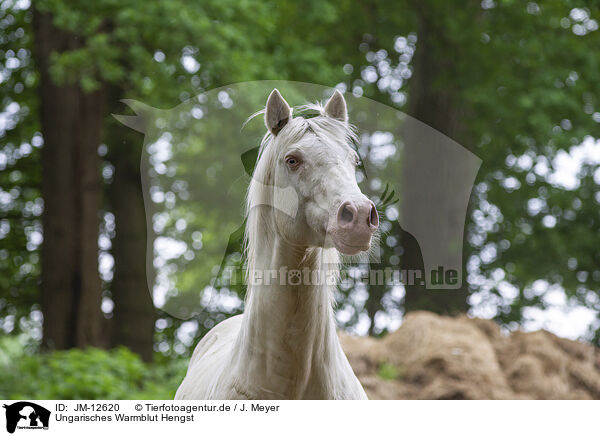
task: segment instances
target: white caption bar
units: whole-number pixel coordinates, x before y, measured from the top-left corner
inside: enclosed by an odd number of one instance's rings
[[[571,401],[362,401],[90,401],[32,401],[0,400],[5,407],[0,419],[0,434],[14,434],[19,436],[40,435],[36,430],[43,430],[42,435],[118,435],[141,431],[145,435],[194,434],[216,434],[307,435],[317,434],[358,435],[418,434],[474,436],[486,435],[529,434],[559,435],[574,434],[579,436],[600,434],[597,420],[600,407],[599,402]]]

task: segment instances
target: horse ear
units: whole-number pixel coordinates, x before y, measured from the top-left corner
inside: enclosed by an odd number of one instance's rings
[[[325,106],[324,110],[326,115],[346,123],[348,122],[347,107],[346,102],[342,94],[339,90],[336,90]]]
[[[292,115],[292,111],[289,105],[283,98],[277,89],[275,87],[268,98],[265,113],[265,123],[267,128],[273,135],[277,135],[282,128],[288,123]]]

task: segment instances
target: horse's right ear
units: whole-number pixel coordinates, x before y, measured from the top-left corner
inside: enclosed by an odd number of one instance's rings
[[[282,128],[288,123],[292,115],[292,109],[283,98],[277,89],[273,89],[268,98],[265,111],[265,123],[267,128],[273,135],[277,135]]]

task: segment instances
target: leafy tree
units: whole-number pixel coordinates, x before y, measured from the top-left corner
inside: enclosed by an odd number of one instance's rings
[[[222,2],[192,4],[176,1],[153,2],[150,6],[135,0],[117,4],[110,1],[88,2],[38,1],[34,8],[8,2],[3,9],[8,38],[3,41],[7,56],[26,80],[24,85],[16,73],[6,79],[15,86],[5,99],[5,107],[18,99],[23,106],[9,132],[17,141],[41,142],[30,140],[40,129],[45,141],[41,162],[31,158],[26,163],[36,166],[27,174],[43,171],[45,245],[42,251],[41,308],[44,314],[44,343],[50,348],[123,343],[150,358],[154,318],[147,290],[145,263],[145,237],[138,170],[142,139],[111,120],[108,114],[123,111],[118,99],[131,96],[157,106],[173,105],[207,88],[233,81],[275,75],[292,79],[309,73],[327,82],[335,75],[326,60],[326,50],[320,45],[319,34],[309,31],[313,25],[323,29],[338,19],[334,6],[326,2],[311,2],[311,13],[298,20],[293,11],[300,7],[292,2],[282,4]],[[110,210],[116,225],[112,251],[115,262],[114,276],[103,292],[97,270],[98,212],[103,207]],[[12,323],[27,313],[35,301],[34,274],[38,267],[39,250],[27,264],[28,274],[21,273],[25,278],[11,279],[4,289],[15,294],[13,283],[29,280],[29,291],[19,287],[19,297],[29,295],[29,306],[16,303],[10,294],[4,295],[6,319]],[[5,253],[7,277],[15,277],[14,268],[25,262],[22,255],[23,237],[33,228],[18,230],[23,221],[18,211],[27,209],[17,201],[5,202],[15,212],[13,251]],[[114,319],[107,323],[100,312],[100,301],[111,297],[115,305]],[[107,202],[102,206],[100,165],[111,186]],[[27,191],[23,201],[39,198],[36,191]],[[33,118],[26,133],[23,121],[27,115]],[[10,142],[4,150],[11,155],[15,146]],[[280,28],[295,29],[293,33],[279,32]],[[39,190],[39,177],[30,183]],[[16,95],[24,92],[26,86],[28,100]],[[96,150],[107,156],[104,164]],[[12,171],[13,180],[17,180],[18,171]]]
[[[561,0],[522,3],[506,0],[461,3],[441,0],[388,2],[380,1],[239,2],[127,1],[72,2],[41,0],[32,5],[7,0],[0,6],[0,40],[3,120],[0,126],[0,325],[5,332],[29,331],[37,340],[42,311],[47,347],[126,345],[149,359],[154,338],[165,352],[185,352],[191,341],[180,340],[183,321],[153,308],[147,286],[146,243],[156,229],[146,229],[140,182],[142,136],[117,123],[109,114],[125,112],[119,99],[132,98],[155,107],[170,108],[204,91],[238,81],[272,78],[313,82],[342,87],[358,96],[364,95],[406,111],[463,144],[484,159],[473,194],[464,247],[469,288],[443,295],[409,287],[402,301],[400,291],[387,286],[365,288],[366,299],[351,298],[357,287],[350,282],[341,288],[340,303],[350,314],[342,324],[349,328],[366,316],[373,334],[383,332],[374,321],[380,315],[423,308],[449,313],[488,303],[496,319],[510,327],[525,319],[528,307],[546,307],[546,294],[556,287],[566,290],[567,298],[600,312],[598,257],[598,160],[588,159],[569,186],[554,177],[554,169],[582,142],[598,136],[598,53],[598,3]],[[391,220],[383,219],[383,263],[419,266],[418,244]],[[169,219],[159,233],[163,236],[192,237],[194,223],[201,219],[211,229],[202,237],[227,239],[230,233],[197,210],[183,231],[177,230],[177,219]],[[196,337],[228,314],[216,308],[197,318]],[[97,277],[97,242],[99,237],[103,259],[114,258],[114,269]],[[189,273],[177,283],[178,291],[193,289],[194,275]],[[599,341],[600,319],[589,337]],[[383,197],[381,186],[368,191],[374,198]],[[205,146],[198,140],[191,150],[201,152]],[[243,287],[223,290],[243,296]],[[228,261],[240,263],[237,248]],[[173,264],[193,263],[182,255]],[[406,191],[394,194],[403,200]],[[156,317],[157,337],[152,336]],[[165,193],[178,194],[172,186]]]
[[[555,285],[564,288],[568,297],[598,312],[598,249],[598,237],[597,159],[583,165],[572,186],[565,187],[553,177],[557,159],[591,137],[598,137],[598,99],[597,58],[590,48],[598,43],[598,4],[561,1],[522,4],[510,1],[487,1],[467,6],[453,2],[430,1],[410,5],[405,16],[406,32],[415,31],[418,38],[407,100],[409,112],[457,140],[484,159],[472,200],[472,213],[466,226],[469,289],[478,293],[472,304],[484,298],[495,310],[495,319],[512,326],[522,320],[527,306],[545,307],[544,293]],[[401,105],[405,100],[389,83],[397,77],[402,58],[396,63],[384,41],[373,38],[365,55],[372,65],[360,69],[373,85],[364,88],[368,96],[386,92]],[[426,308],[443,312],[448,309],[437,305],[445,301],[425,294],[425,299],[411,308]],[[463,305],[464,294],[460,293],[454,304]],[[411,309],[408,293],[404,308]]]

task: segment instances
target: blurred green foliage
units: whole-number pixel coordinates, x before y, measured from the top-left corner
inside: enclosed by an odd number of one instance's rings
[[[527,307],[545,308],[544,290],[532,292],[532,285],[540,280],[563,288],[569,300],[600,313],[600,197],[597,179],[598,165],[582,165],[575,185],[567,189],[549,178],[556,165],[555,157],[582,142],[586,136],[600,138],[600,97],[599,2],[556,0],[537,3],[502,0],[466,2],[434,0],[419,2],[353,1],[221,1],[191,2],[167,0],[153,2],[104,0],[95,2],[47,0],[34,3],[40,10],[54,13],[56,25],[82,35],[81,46],[55,56],[51,73],[57,82],[77,81],[87,91],[104,84],[119,89],[111,103],[121,110],[119,98],[135,98],[155,107],[172,107],[201,92],[238,81],[275,78],[344,86],[347,91],[402,108],[409,99],[412,55],[419,47],[419,21],[427,21],[433,34],[432,56],[446,65],[436,88],[452,91],[457,106],[448,111],[463,116],[465,144],[484,160],[472,198],[472,213],[467,222],[470,291],[480,294],[469,303],[493,308],[488,315],[513,328],[523,321]],[[26,331],[37,341],[41,337],[38,287],[42,213],[40,156],[43,142],[37,115],[39,74],[32,58],[32,8],[24,2],[6,0],[0,9],[1,104],[4,117],[0,137],[0,330],[14,335]],[[185,354],[206,329],[230,314],[215,309],[206,325],[200,320],[193,339],[185,343],[176,336],[183,321],[159,312],[156,343],[169,345],[164,354]],[[385,299],[388,289],[369,289],[369,317],[385,310],[401,311],[401,301]],[[342,290],[340,305],[352,306],[353,312],[343,327],[351,328],[365,312],[365,302],[351,298],[351,288]],[[206,216],[204,242],[231,237]],[[399,256],[398,238],[385,238],[387,259]],[[195,277],[191,274],[177,282],[178,291],[192,289]],[[176,213],[165,226],[163,234],[175,237]],[[110,367],[118,351],[95,356]],[[587,337],[600,343],[599,323]],[[141,381],[153,368],[145,366],[135,376]],[[58,352],[42,359],[69,359]],[[389,237],[399,232],[390,226]],[[183,258],[172,263],[188,263]]]
[[[154,364],[143,363],[139,356],[122,347],[110,350],[103,350],[92,348],[53,352],[41,355],[26,355],[17,338],[7,337],[0,340],[0,347],[4,352],[0,357],[0,397],[8,399],[79,399],[83,400],[104,399],[172,399],[187,369],[187,361],[180,359],[165,360],[159,358]]]

